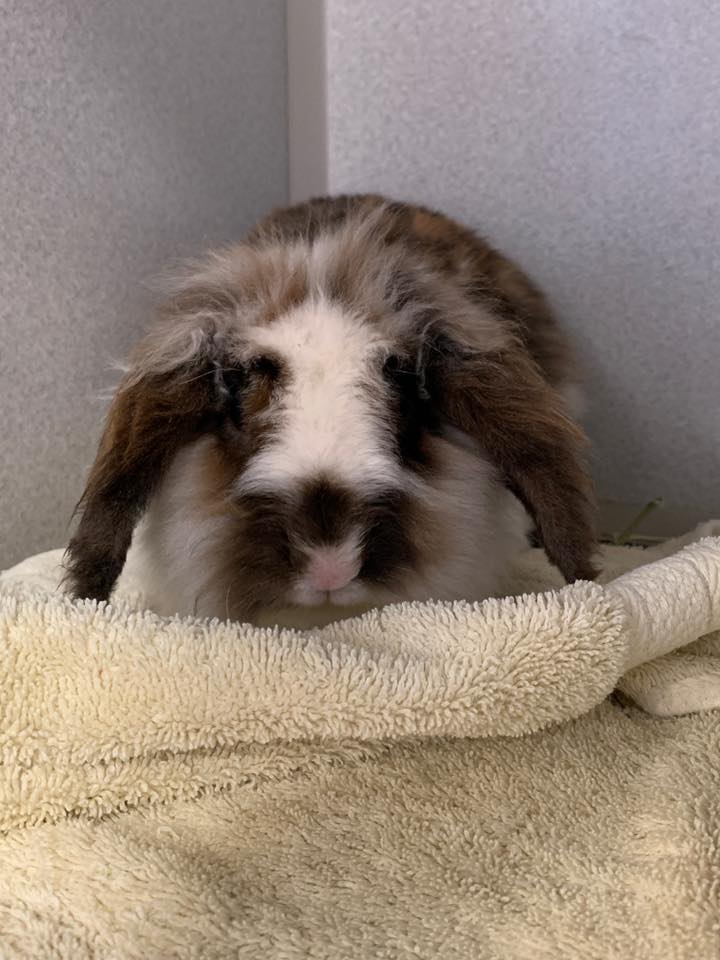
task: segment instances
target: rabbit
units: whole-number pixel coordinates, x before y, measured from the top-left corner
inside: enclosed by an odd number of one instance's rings
[[[75,598],[109,599],[130,550],[142,566],[148,605],[159,613],[215,617],[263,625],[318,626],[375,607],[406,601],[481,600],[501,592],[512,560],[527,547],[530,528],[567,581],[595,578],[595,499],[583,457],[586,439],[574,412],[581,384],[571,348],[540,292],[518,267],[458,222],[428,209],[369,194],[319,198],[268,214],[239,243],[209,254],[171,282],[154,325],[135,349],[108,413],[99,449],[78,508],[80,521],[66,553],[66,586]]]

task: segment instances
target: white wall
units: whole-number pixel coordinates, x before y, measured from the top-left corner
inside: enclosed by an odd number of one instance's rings
[[[332,191],[376,190],[436,206],[467,221],[527,267],[547,290],[567,327],[575,334],[588,370],[591,410],[588,423],[595,450],[595,472],[601,494],[631,500],[662,496],[705,514],[720,515],[720,14],[712,0],[551,0],[391,0],[327,0],[328,187]]]
[[[147,299],[141,285],[180,255],[197,254],[204,246],[235,237],[271,206],[285,201],[287,180],[285,7],[283,0],[116,0],[13,0],[0,6],[0,290],[0,568],[27,554],[66,543],[70,515],[96,445],[103,407],[95,398],[114,378],[105,367],[112,358],[122,356],[148,323]]]

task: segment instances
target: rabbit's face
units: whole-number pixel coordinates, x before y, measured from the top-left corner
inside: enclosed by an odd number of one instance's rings
[[[225,410],[221,422],[208,421],[205,432],[175,457],[150,509],[144,539],[157,567],[182,566],[181,554],[195,555],[195,610],[249,618],[259,609],[326,606],[355,607],[438,594],[460,596],[488,573],[501,557],[477,555],[488,548],[488,528],[507,518],[486,516],[504,492],[491,465],[476,451],[461,450],[449,441],[425,379],[423,336],[393,339],[381,323],[367,321],[336,304],[311,300],[266,323],[248,326],[213,374]],[[428,587],[444,573],[447,584]],[[461,557],[468,571],[457,569]]]

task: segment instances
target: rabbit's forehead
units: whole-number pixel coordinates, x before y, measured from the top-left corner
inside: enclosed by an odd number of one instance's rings
[[[335,304],[319,301],[306,303],[263,327],[251,328],[248,333],[249,347],[261,354],[264,350],[280,357],[288,372],[276,403],[273,435],[251,460],[239,481],[242,493],[268,492],[288,487],[318,475],[328,475],[356,489],[395,489],[403,485],[402,471],[395,453],[392,415],[382,383],[382,360],[391,346],[372,325]]]
[[[248,340],[251,349],[266,350],[279,355],[299,372],[309,372],[322,379],[356,374],[368,366],[369,361],[390,350],[392,345],[381,333],[380,328],[342,305],[320,299],[311,300],[273,319],[271,323],[249,327]]]

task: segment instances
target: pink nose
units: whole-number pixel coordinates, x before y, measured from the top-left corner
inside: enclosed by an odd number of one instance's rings
[[[359,571],[358,563],[344,555],[342,548],[322,547],[313,552],[307,568],[307,580],[313,589],[324,592],[338,590],[350,583],[357,575]]]

